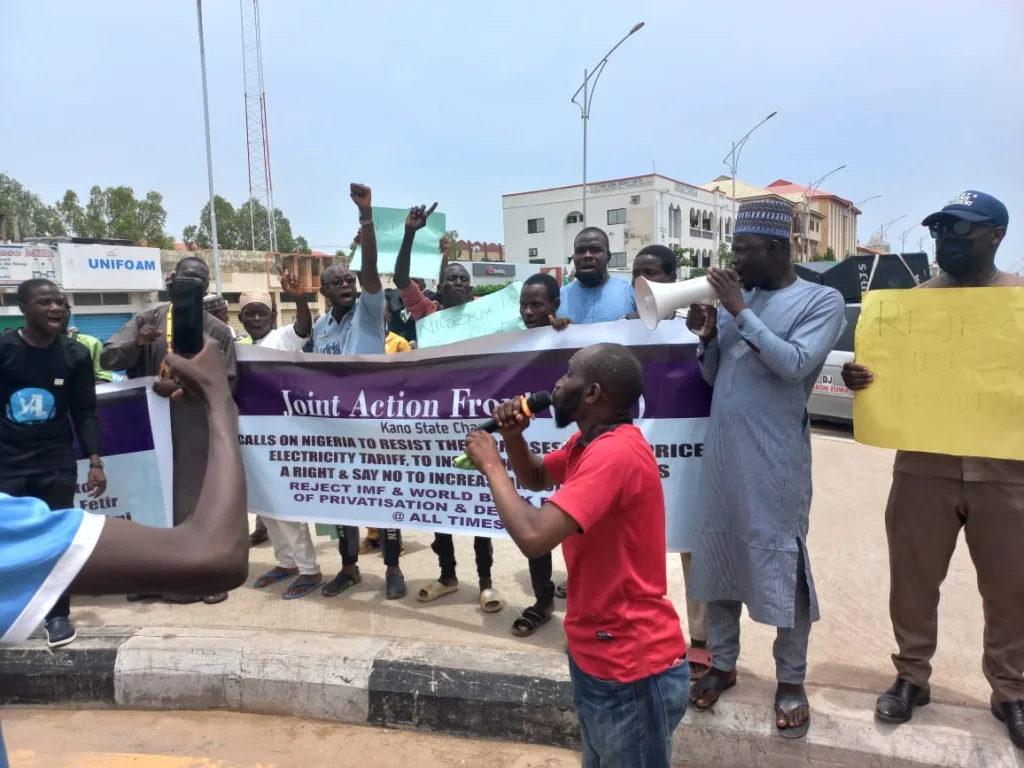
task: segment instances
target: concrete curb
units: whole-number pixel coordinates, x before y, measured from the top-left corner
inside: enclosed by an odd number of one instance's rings
[[[373,637],[220,629],[145,628],[84,633],[74,645],[52,652],[39,643],[0,650],[0,704],[88,703],[151,709],[222,709],[306,717],[339,722],[447,732],[461,735],[578,748],[578,736],[564,655],[542,651],[518,653]],[[874,693],[821,688],[809,689],[814,721],[807,738],[795,742],[779,739],[772,724],[773,683],[745,678],[743,685],[728,693],[712,713],[689,712],[675,735],[676,759],[695,766],[778,768],[806,765],[858,768],[964,768],[1022,768],[1024,755],[1012,747],[1002,726],[985,710],[936,703],[917,712],[913,724],[899,728],[878,723],[873,719]]]

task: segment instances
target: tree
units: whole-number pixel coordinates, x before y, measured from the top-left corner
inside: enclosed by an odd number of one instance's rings
[[[730,247],[723,242],[720,242],[718,247],[717,256],[718,267],[731,268],[732,264],[732,252]]]
[[[248,249],[248,245],[243,245],[240,237],[238,215],[234,207],[223,196],[215,195],[214,200],[214,210],[216,215],[219,247],[230,250],[237,250]],[[183,232],[183,241],[190,247],[197,247],[203,249],[212,248],[212,237],[210,227],[210,206],[208,201],[201,209],[198,224],[186,226]],[[245,230],[247,237],[249,230],[247,220]]]
[[[460,243],[460,235],[458,231],[453,229],[445,232],[443,236],[448,243],[446,256],[449,262],[457,260],[461,257],[462,251]]]
[[[67,231],[56,208],[43,203],[39,196],[28,190],[16,180],[4,174],[0,174],[0,240],[11,238],[23,239],[27,237],[60,236],[66,235]]]
[[[218,246],[225,249],[267,251],[271,250],[269,236],[266,231],[267,209],[259,200],[249,199],[236,209],[221,196],[215,196],[214,201],[217,222]],[[277,253],[310,253],[308,242],[304,237],[294,237],[290,221],[280,209],[274,208]],[[201,248],[210,248],[212,244],[209,225],[209,202],[201,210],[198,224],[186,226],[183,232],[183,240],[190,245],[194,244]],[[255,228],[255,243],[252,241]]]
[[[696,262],[696,249],[689,247],[671,246],[672,249],[676,256],[677,262],[677,266],[682,267],[695,267],[699,266]]]
[[[834,249],[830,245],[826,251],[824,259],[827,261],[835,261],[836,257]]]
[[[173,248],[173,239],[165,232],[166,214],[160,193],[150,190],[142,200],[136,199],[133,189],[126,186],[110,187],[105,190],[98,186],[93,186],[90,191],[89,200],[83,209],[76,192],[69,189],[54,208],[66,231],[76,236],[111,239],[122,239],[159,248]]]

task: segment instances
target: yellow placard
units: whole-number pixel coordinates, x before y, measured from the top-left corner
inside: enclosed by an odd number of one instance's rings
[[[1024,460],[1024,287],[882,290],[865,292],[855,337],[855,360],[872,371],[875,379],[868,388],[854,395],[854,437],[859,442],[882,447],[966,456]]]

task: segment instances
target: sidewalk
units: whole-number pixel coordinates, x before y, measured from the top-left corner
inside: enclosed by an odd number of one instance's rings
[[[222,605],[128,604],[123,598],[75,599],[72,613],[82,639],[52,656],[40,642],[0,653],[0,704],[92,699],[131,707],[235,709],[448,731],[469,735],[561,745],[575,744],[560,614],[528,640],[511,636],[511,622],[532,600],[526,561],[509,541],[495,541],[494,584],[508,603],[502,613],[486,615],[479,610],[471,539],[456,537],[461,590],[432,604],[416,602],[417,589],[438,575],[428,533],[407,536],[407,554],[402,560],[410,595],[399,601],[383,600],[383,563],[377,554],[361,557],[363,583],[332,600],[317,593],[296,601],[280,600],[284,584],[259,591],[243,586]],[[888,572],[883,517],[893,453],[856,444],[844,438],[814,437],[815,491],[809,549],[823,616],[812,634],[808,678],[815,721],[804,744],[785,743],[772,732],[773,630],[744,620],[739,686],[725,695],[713,714],[690,712],[677,735],[677,757],[697,765],[753,766],[817,764],[860,766],[1021,766],[1024,758],[1014,752],[1003,728],[987,711],[989,690],[980,670],[982,611],[966,547],[958,551],[943,589],[939,650],[934,661],[933,705],[919,711],[912,724],[896,729],[873,722],[874,699],[895,675],[889,657],[894,648],[887,608]],[[686,622],[680,559],[669,554],[669,593]],[[317,541],[321,565],[328,579],[341,564],[334,543],[323,537]],[[272,566],[272,549],[267,544],[252,551],[251,578]],[[555,581],[565,580],[564,564],[556,553]]]

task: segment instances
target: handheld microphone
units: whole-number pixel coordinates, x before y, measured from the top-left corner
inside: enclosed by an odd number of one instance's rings
[[[528,397],[520,396],[520,403],[521,412],[530,419],[535,418],[537,413],[550,407],[552,403],[551,394],[545,391],[534,393]],[[455,459],[453,463],[456,468],[467,470],[476,469],[476,466],[467,455],[463,454]],[[492,433],[498,430],[498,422],[492,417],[471,430]]]

